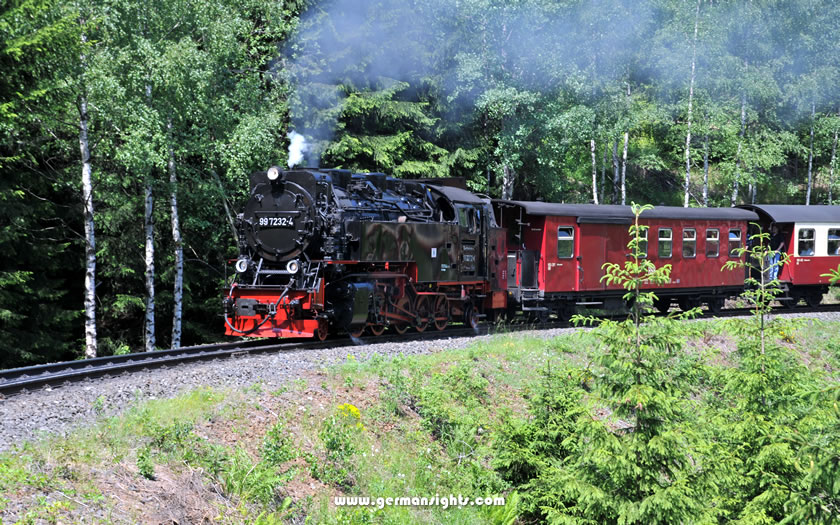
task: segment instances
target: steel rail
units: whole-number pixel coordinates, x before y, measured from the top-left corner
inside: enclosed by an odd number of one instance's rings
[[[137,353],[31,366],[0,371],[0,397],[44,387],[51,387],[97,377],[109,376],[200,361],[240,357],[244,355],[284,351],[288,352],[340,347],[424,340],[430,340],[535,330],[543,330],[572,327],[572,323],[553,320],[543,323],[530,320],[518,319],[512,322],[499,325],[483,324],[476,329],[455,325],[441,331],[430,329],[421,333],[417,332],[400,335],[391,334],[378,336],[342,337],[320,341],[305,340],[270,342],[264,339],[219,343]],[[791,309],[783,306],[773,308],[769,313],[773,315],[800,314],[840,311],[840,304],[812,307],[804,306]],[[744,316],[752,315],[753,311],[747,308],[725,309],[718,313],[702,312],[698,319]],[[624,313],[618,313],[611,317],[625,317]]]

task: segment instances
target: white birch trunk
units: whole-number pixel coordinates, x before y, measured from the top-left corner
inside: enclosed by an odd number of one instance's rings
[[[704,139],[704,165],[703,170],[704,174],[703,185],[703,206],[708,208],[708,188],[709,166],[709,135],[707,130]]]
[[[146,310],[144,328],[144,335],[145,351],[154,351],[156,342],[155,337],[155,283],[154,250],[153,205],[154,204],[151,180],[147,180],[145,187],[145,206],[144,217],[145,239],[145,271],[146,301]]]
[[[601,172],[600,192],[602,203],[606,204],[606,185],[605,187],[606,181],[605,176],[608,151],[608,145],[607,141],[605,141],[602,161]]]
[[[595,205],[599,204],[597,186],[597,169],[595,149],[596,144],[594,139],[591,139],[590,142],[591,158],[592,162],[592,185],[593,201]]]
[[[93,358],[97,356],[96,297],[95,292],[96,257],[95,231],[92,182],[92,170],[88,134],[88,124],[87,101],[86,96],[83,92],[79,99],[79,139],[82,167],[82,189],[85,238],[85,294],[84,299],[85,321],[85,358]],[[82,71],[83,76],[86,65],[86,58],[83,53],[81,57]],[[81,33],[81,43],[83,47],[86,43],[86,35]]]
[[[835,165],[837,144],[838,142],[838,129],[835,129],[831,157],[829,167],[828,201],[828,205],[833,205],[832,189],[834,182]],[[838,111],[838,117],[840,117],[840,111]]]
[[[691,132],[692,116],[693,90],[695,81],[696,63],[696,46],[698,35],[699,22],[700,0],[698,0],[696,9],[691,67],[690,85],[687,118],[687,130],[685,152],[686,171],[684,185],[684,207],[689,207],[690,170],[690,154]]]
[[[180,226],[177,199],[177,175],[172,133],[172,121],[170,117],[167,124],[169,143],[168,151],[169,157],[168,167],[169,171],[171,219],[172,234],[174,245],[174,260],[175,266],[173,300],[173,320],[171,348],[180,348],[182,329],[183,280],[184,264],[183,247]]]
[[[812,99],[812,106],[810,134],[809,154],[808,163],[808,174],[805,205],[810,205],[811,194],[812,190],[813,174],[812,167],[813,169],[813,148],[814,138],[815,116],[815,103]]]
[[[628,149],[629,137],[629,131],[624,133],[624,145],[622,157],[621,174],[621,204],[624,205],[626,204],[626,169]]]
[[[146,352],[155,350],[156,341],[155,336],[155,292],[154,281],[155,277],[154,256],[153,191],[152,184],[152,176],[151,171],[147,176],[144,189],[145,195],[144,204],[145,269],[146,303],[146,307],[144,327],[144,344]],[[152,86],[148,83],[145,87],[145,93],[149,104],[151,107]]]
[[[612,201],[614,205],[618,203],[618,194],[620,183],[619,179],[620,175],[619,168],[619,160],[617,152],[618,140],[619,139],[615,139],[613,143],[612,153],[614,174],[613,175],[613,197]]]
[[[739,134],[739,138],[736,155],[736,166],[735,175],[733,183],[733,191],[731,199],[731,205],[736,206],[737,202],[739,187],[739,183],[741,160],[741,156],[742,144],[745,133],[746,103],[746,95],[742,93],[741,116],[741,128]]]
[[[514,185],[515,173],[513,169],[509,165],[505,164],[503,167],[503,180],[502,195],[502,199],[508,200],[512,198],[513,191]]]

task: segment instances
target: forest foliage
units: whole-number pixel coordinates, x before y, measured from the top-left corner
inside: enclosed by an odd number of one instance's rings
[[[171,1],[102,0],[94,3],[50,0],[12,0],[0,8],[0,136],[0,198],[3,229],[0,238],[0,365],[9,366],[83,355],[84,233],[79,140],[80,101],[87,101],[96,243],[96,303],[101,355],[141,347],[147,301],[143,197],[148,187],[156,198],[152,213],[158,346],[168,345],[173,313],[174,249],[168,200],[171,191],[178,195],[184,251],[184,345],[219,338],[219,296],[235,247],[229,216],[244,202],[249,172],[287,163],[288,132],[300,131],[309,142],[306,164],[385,172],[402,177],[461,176],[476,190],[495,196],[575,202],[651,202],[659,204],[724,205],[755,201],[823,204],[833,201],[840,111],[840,5],[827,0],[755,1],[598,0],[594,1],[488,0],[405,2],[397,0]],[[170,183],[169,160],[177,163],[178,185]],[[688,155],[689,191],[683,189]]]

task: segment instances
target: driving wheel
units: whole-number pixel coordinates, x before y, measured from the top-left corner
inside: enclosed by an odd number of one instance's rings
[[[444,330],[447,327],[449,319],[449,308],[447,298],[443,295],[438,295],[435,301],[434,314],[434,324],[436,329],[440,331]]]

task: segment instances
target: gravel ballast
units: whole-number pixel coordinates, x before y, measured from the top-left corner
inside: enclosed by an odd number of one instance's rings
[[[359,361],[367,360],[375,354],[390,358],[399,355],[417,355],[464,348],[478,341],[493,336],[483,336],[384,343],[250,355],[180,365],[176,367],[139,371],[114,377],[93,379],[61,386],[24,392],[0,400],[0,451],[6,450],[18,443],[49,434],[65,434],[75,428],[91,424],[103,416],[117,415],[138,401],[169,398],[200,387],[209,387],[219,389],[237,389],[260,383],[268,391],[287,385],[302,374],[344,362],[351,353]],[[568,328],[522,333],[534,336],[548,338],[575,330]]]
[[[363,361],[375,354],[390,358],[399,355],[417,355],[464,348],[476,342],[493,336],[455,338],[384,343],[244,356],[182,365],[172,368],[145,370],[115,377],[94,379],[50,389],[48,388],[22,393],[0,400],[0,451],[6,450],[21,442],[34,439],[42,435],[67,433],[75,428],[91,424],[101,417],[119,414],[138,401],[169,398],[200,387],[223,389],[237,389],[261,383],[266,390],[270,391],[289,384],[302,374],[343,362],[352,354],[358,360]],[[519,332],[523,336],[549,338],[578,329],[572,328]],[[840,321],[840,312],[787,314],[791,317],[804,317],[826,321]]]

